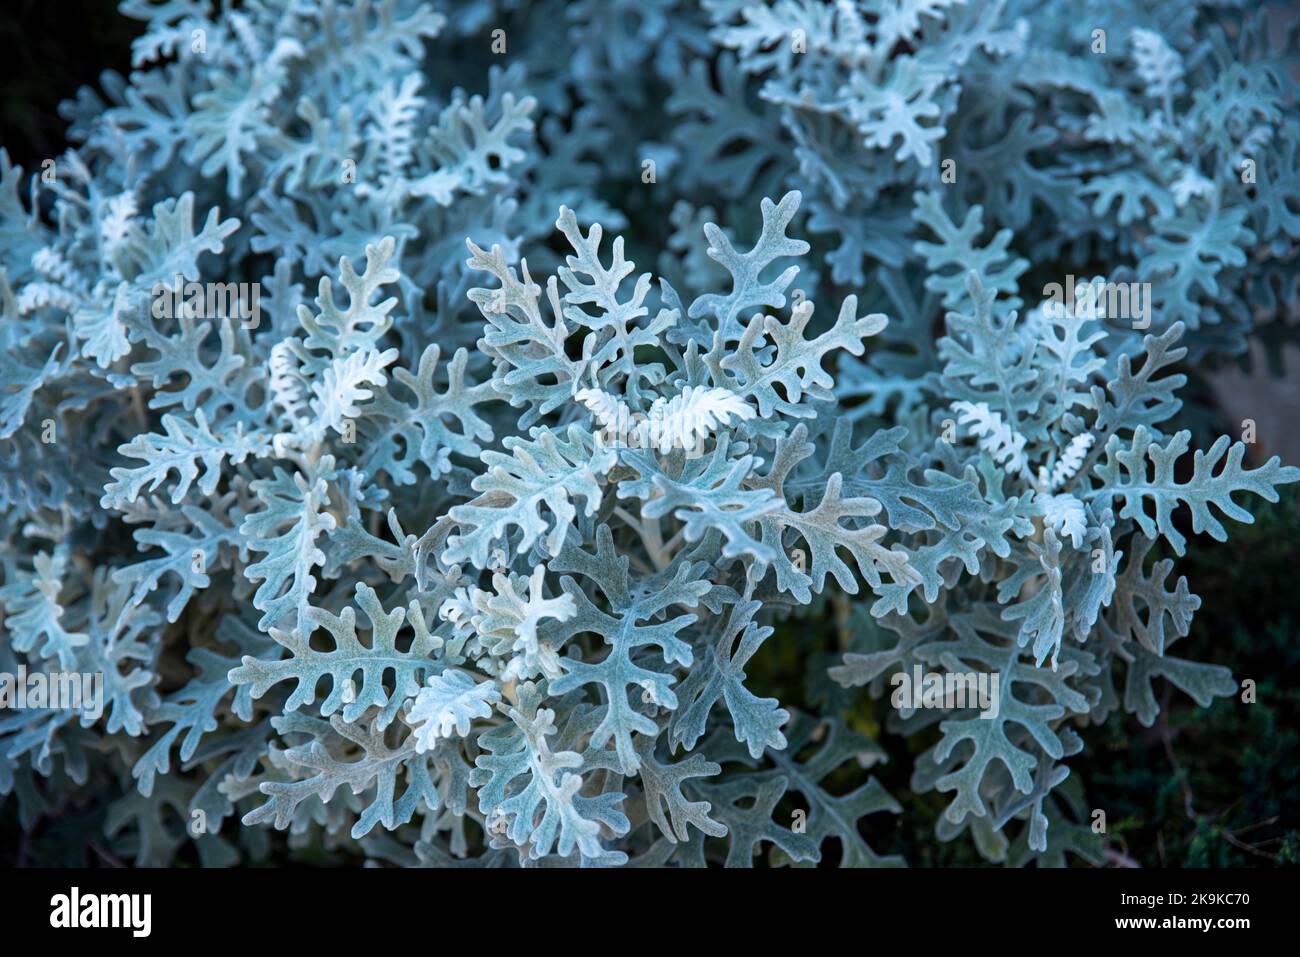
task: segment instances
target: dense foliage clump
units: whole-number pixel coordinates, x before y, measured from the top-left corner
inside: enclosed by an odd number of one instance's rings
[[[1289,335],[1299,305],[1300,112],[1293,25],[1260,10],[1176,1],[1074,7],[1007,0],[122,2],[143,23],[128,77],[108,73],[62,108],[74,147],[25,172],[0,153],[0,672],[103,675],[102,713],[71,707],[0,709],[0,795],[28,835],[63,827],[70,845],[143,864],[306,862],[899,865],[908,862],[881,821],[913,813],[940,842],[960,841],[982,860],[1058,864],[1125,857],[1121,833],[1100,826],[1085,754],[1167,732],[1168,688],[1203,706],[1241,694],[1229,640],[1185,656],[1200,603],[1176,567],[1196,536],[1221,542],[1300,470],[1256,453],[1255,428],[1195,444],[1187,374]],[[914,673],[978,678],[991,698],[894,698]],[[872,775],[884,757],[907,760],[906,802]],[[34,863],[68,862],[49,836]]]

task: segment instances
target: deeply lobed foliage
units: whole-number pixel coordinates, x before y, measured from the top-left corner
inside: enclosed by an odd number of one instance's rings
[[[89,795],[112,795],[102,822],[114,849],[148,865],[187,859],[191,842],[206,865],[264,859],[269,829],[287,830],[294,850],[411,864],[610,864],[904,863],[865,840],[878,814],[908,812],[868,772],[885,753],[852,716],[862,693],[884,698],[899,672],[998,673],[997,717],[960,707],[900,708],[882,732],[921,742],[910,789],[951,795],[936,836],[968,835],[990,861],[1099,859],[1077,770],[1087,728],[1120,709],[1151,725],[1162,678],[1202,705],[1237,690],[1228,667],[1172,656],[1200,601],[1172,570],[1189,530],[1216,538],[1300,473],[1223,436],[1202,451],[1180,424],[1185,359],[1242,351],[1248,335],[1276,336],[1296,307],[1294,37],[1268,32],[1268,13],[1172,3],[1099,5],[1085,20],[1033,3],[819,2],[416,3],[400,0],[126,3],[123,11],[146,22],[129,79],[110,75],[65,108],[77,148],[56,159],[53,183],[1,160],[0,487],[4,624],[0,668],[104,673],[103,718],[57,709],[0,712],[0,786],[31,829]],[[848,650],[806,661],[817,714],[777,700],[748,676],[767,649],[836,617]],[[1064,306],[1029,291],[1069,272],[1152,284],[1152,325],[1144,332],[1083,298]],[[233,314],[156,316],[156,287],[176,278],[262,284],[260,322]]]

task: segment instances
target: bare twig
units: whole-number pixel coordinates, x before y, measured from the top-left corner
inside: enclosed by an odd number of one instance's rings
[[[1141,866],[1137,861],[1117,849],[1108,847],[1105,851],[1105,858],[1116,867],[1125,868],[1140,868]]]
[[[1231,845],[1256,856],[1264,858],[1273,861],[1278,860],[1278,855],[1269,853],[1261,850],[1254,846],[1246,843],[1238,839],[1232,832],[1225,829],[1221,832],[1224,839],[1228,841]]]
[[[1194,795],[1174,752],[1165,715],[1162,711],[1159,726],[1160,738],[1166,755],[1180,784],[1184,797],[1185,811],[1189,821],[1195,821],[1197,816],[1194,807]]]

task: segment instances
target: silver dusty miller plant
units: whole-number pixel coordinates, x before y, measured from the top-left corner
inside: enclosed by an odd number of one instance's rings
[[[1083,771],[1088,729],[1121,708],[1144,726],[1156,720],[1161,680],[1203,705],[1238,689],[1228,666],[1174,655],[1200,602],[1173,568],[1188,529],[1219,539],[1300,472],[1272,458],[1254,469],[1228,436],[1197,450],[1178,420],[1185,357],[1238,348],[1269,301],[1293,304],[1294,215],[1275,192],[1237,189],[1236,162],[1253,149],[1270,184],[1295,166],[1295,113],[1257,23],[1198,47],[1186,15],[1157,4],[1172,41],[1118,8],[1107,13],[1134,52],[1062,82],[1055,67],[1080,57],[1078,30],[1023,3],[630,3],[432,5],[401,0],[128,3],[123,9],[146,22],[129,79],[112,75],[65,107],[76,147],[28,177],[0,154],[0,611],[0,675],[103,675],[100,713],[50,700],[0,708],[0,797],[32,831],[80,802],[102,802],[76,826],[139,864],[260,862],[284,845],[304,858],[414,865],[906,864],[882,845],[903,805],[871,775],[894,735],[919,743],[910,790],[944,795],[938,840],[969,839],[986,859],[1015,864],[1099,860]],[[1157,290],[1149,330],[1087,295],[1027,300],[1028,276],[1050,275],[1072,240]],[[934,676],[997,676],[993,702],[926,698],[870,729],[852,716],[918,670]],[[1087,204],[1097,212],[1073,237],[1029,217],[1035,200],[1067,219]],[[1133,184],[1158,213],[1155,231],[1131,238]],[[1228,101],[1248,105],[1198,154],[1192,145]],[[462,89],[459,63],[473,63],[481,94]],[[1042,168],[1040,148],[1060,142],[1060,168]],[[938,179],[948,155],[973,178]],[[478,58],[429,55],[474,41]],[[772,695],[804,685],[803,708]],[[994,169],[991,141],[1016,154]],[[640,24],[633,43],[613,23]]]

